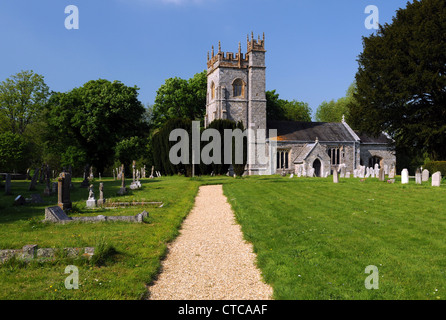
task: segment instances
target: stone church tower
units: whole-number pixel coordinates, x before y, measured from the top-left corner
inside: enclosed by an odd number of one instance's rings
[[[245,128],[260,129],[266,129],[266,125],[265,64],[265,38],[263,33],[263,39],[254,39],[253,33],[250,40],[247,36],[247,53],[242,55],[240,42],[237,54],[230,52],[225,53],[221,51],[221,45],[219,41],[218,53],[214,54],[214,46],[210,57],[208,51],[207,68],[207,100],[205,122],[205,128],[215,119],[228,119],[236,122],[242,121]]]

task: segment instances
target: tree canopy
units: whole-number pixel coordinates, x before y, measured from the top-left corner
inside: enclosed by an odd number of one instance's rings
[[[279,120],[302,121],[311,121],[311,110],[308,103],[303,102],[295,100],[290,101],[279,98],[279,94],[274,90],[270,91],[266,91],[267,108],[267,119],[272,120]]]
[[[408,148],[415,154],[426,152],[432,160],[446,160],[446,75],[446,2],[442,0],[416,0],[412,3],[408,3],[406,8],[398,10],[391,24],[386,24],[380,27],[376,34],[363,38],[363,51],[358,58],[359,68],[356,76],[357,92],[354,96],[357,103],[350,108],[350,115],[354,127],[363,131],[378,133],[384,131],[388,133],[395,139],[397,146]]]
[[[348,89],[345,97],[342,97],[335,101],[334,99],[330,100],[329,102],[325,101],[321,103],[318,107],[315,116],[315,120],[319,122],[341,122],[344,115],[347,120],[350,116],[350,105],[354,104],[355,102],[354,94],[356,90],[356,83],[352,83]]]

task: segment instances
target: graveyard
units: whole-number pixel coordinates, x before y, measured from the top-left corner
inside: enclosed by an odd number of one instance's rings
[[[148,213],[141,224],[122,221],[101,221],[93,223],[76,221],[66,224],[44,222],[45,208],[58,205],[57,193],[44,197],[45,184],[37,183],[35,191],[28,191],[29,181],[16,179],[11,182],[10,195],[0,194],[0,249],[20,249],[26,245],[37,245],[41,248],[80,248],[93,247],[102,258],[94,261],[74,259],[62,256],[50,261],[32,261],[27,263],[13,259],[0,265],[0,298],[5,299],[143,299],[147,297],[147,287],[157,276],[168,245],[178,234],[183,220],[194,205],[194,200],[200,185],[221,184],[246,240],[252,243],[264,281],[274,288],[274,299],[433,299],[444,299],[446,287],[445,268],[446,192],[444,184],[439,187],[432,186],[431,178],[418,184],[414,175],[409,177],[409,183],[403,184],[399,175],[394,178],[394,184],[375,178],[352,178],[337,177],[317,178],[275,175],[242,177],[210,176],[188,178],[181,176],[142,178],[140,188],[118,195],[122,182],[111,177],[96,178],[91,181],[94,193],[98,195],[99,183],[103,186],[104,198],[113,203],[136,203],[112,208],[98,206],[92,209],[86,206],[91,190],[81,187],[83,178],[73,178],[70,192],[72,208],[68,213],[69,217],[116,216],[135,216],[144,210]],[[71,264],[78,266],[80,275],[78,291],[64,289],[65,267]],[[364,290],[365,268],[370,265],[379,267],[379,290]],[[42,194],[43,203],[12,204],[19,193],[27,198],[34,193]],[[163,205],[151,205],[154,201]]]

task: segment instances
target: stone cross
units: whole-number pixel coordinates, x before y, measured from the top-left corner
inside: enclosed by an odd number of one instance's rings
[[[404,184],[408,184],[409,182],[409,174],[407,169],[403,169],[401,173],[401,183]]]
[[[432,176],[432,186],[440,187],[441,183],[441,172],[439,171],[435,173]]]
[[[86,200],[86,205],[88,208],[92,208],[96,207],[97,203],[94,195],[94,191],[93,189],[94,187],[92,183],[89,187],[89,194],[87,202]]]

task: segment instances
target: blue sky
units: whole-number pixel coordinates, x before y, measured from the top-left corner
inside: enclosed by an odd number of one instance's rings
[[[342,97],[353,80],[358,67],[356,59],[362,50],[362,36],[367,36],[375,31],[365,28],[364,21],[370,15],[363,12],[368,5],[375,5],[379,10],[379,20],[381,24],[390,23],[397,9],[406,7],[407,0],[309,0],[305,1],[275,0],[78,0],[17,0],[11,1],[1,0],[0,5],[0,81],[22,70],[30,70],[43,75],[51,90],[64,92],[83,85],[86,81],[99,79],[118,80],[129,86],[139,86],[139,98],[145,105],[153,103],[158,88],[170,77],[190,78],[196,73],[205,70],[207,52],[221,40],[222,51],[237,52],[238,42],[242,42],[242,52],[246,52],[246,36],[253,31],[255,37],[265,32],[266,40],[267,90],[276,89],[282,99],[295,99],[309,103],[314,112],[321,102]],[[70,4],[79,8],[79,30],[69,30],[65,28],[65,8]]]

